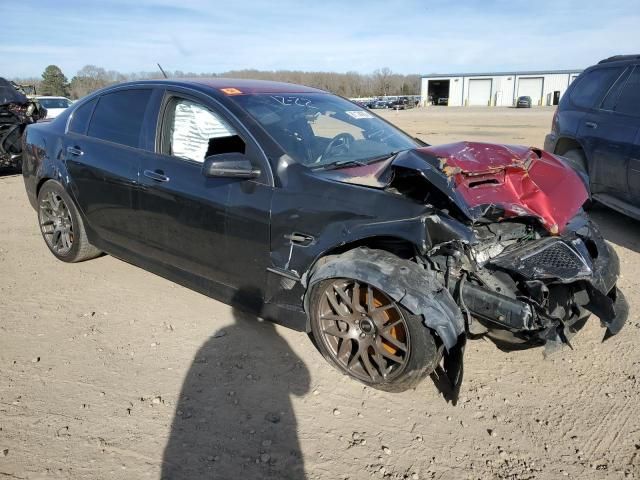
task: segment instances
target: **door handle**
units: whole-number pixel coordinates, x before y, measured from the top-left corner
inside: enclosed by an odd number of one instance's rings
[[[284,235],[284,238],[289,239],[292,244],[296,244],[302,246],[307,246],[314,242],[314,237],[306,234],[294,232],[295,233]]]
[[[143,175],[153,180],[160,182],[167,182],[171,179],[169,177],[165,175],[163,171],[159,170],[154,171],[150,170],[144,170]]]
[[[599,126],[598,125],[597,123],[588,121],[589,122],[585,122],[585,126],[589,128],[595,129]]]
[[[82,156],[84,153],[79,147],[75,146],[74,147],[70,146],[66,148],[67,153],[74,156]]]

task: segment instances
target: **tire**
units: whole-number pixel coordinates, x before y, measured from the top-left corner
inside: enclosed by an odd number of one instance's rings
[[[48,180],[41,188],[38,194],[38,219],[41,232],[46,245],[56,258],[62,261],[72,263],[79,262],[94,258],[100,255],[102,252],[89,243],[82,219],[74,203],[61,184],[54,180]]]
[[[338,370],[356,380],[373,388],[390,392],[401,392],[414,387],[435,369],[441,358],[441,351],[432,332],[424,325],[420,316],[412,314],[381,291],[363,282],[345,278],[331,278],[314,284],[310,293],[309,308],[311,328],[314,342],[322,355]]]
[[[586,159],[582,150],[578,149],[571,149],[561,155],[570,161],[569,162],[575,169],[579,170],[588,176],[588,171]]]
[[[578,149],[571,149],[566,152],[562,155],[569,163],[574,169],[581,172],[588,177],[588,171],[586,159],[584,154],[582,150]],[[583,209],[587,211],[593,208],[594,204],[594,200],[589,199],[583,204]],[[591,197],[590,186],[588,189],[589,197]]]

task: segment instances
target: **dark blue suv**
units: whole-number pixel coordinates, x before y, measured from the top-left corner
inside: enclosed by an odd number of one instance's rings
[[[574,167],[587,175],[592,199],[630,216],[640,220],[640,55],[625,55],[608,58],[587,69],[572,83],[563,97],[553,118],[552,131],[545,139],[545,150],[566,157]]]

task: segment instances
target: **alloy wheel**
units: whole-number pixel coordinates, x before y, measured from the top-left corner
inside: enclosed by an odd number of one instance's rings
[[[49,247],[56,253],[63,256],[68,254],[73,246],[74,236],[72,217],[67,205],[61,196],[57,192],[50,191],[41,199],[39,207],[39,218],[41,230],[46,241]]]
[[[319,303],[317,315],[320,325],[321,339],[334,361],[354,377],[369,383],[378,383],[391,381],[403,372],[409,359],[411,346],[408,326],[403,312],[397,304],[384,293],[368,284],[350,279],[337,279],[326,284]]]

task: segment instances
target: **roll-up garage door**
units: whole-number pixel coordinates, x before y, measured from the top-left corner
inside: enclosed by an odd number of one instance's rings
[[[531,97],[533,107],[539,105],[542,97],[543,83],[543,77],[537,77],[535,78],[520,78],[518,82],[518,97],[523,96],[527,96]]]
[[[492,79],[470,79],[469,84],[468,105],[472,106],[476,105],[481,106],[488,106],[491,98]]]

